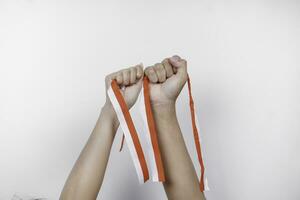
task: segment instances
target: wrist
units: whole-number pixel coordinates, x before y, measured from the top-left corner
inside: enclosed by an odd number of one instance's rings
[[[167,135],[171,134],[173,129],[173,128],[179,127],[176,113],[176,107],[175,103],[171,103],[169,104],[163,104],[152,106],[153,115],[157,130],[158,131],[160,135]]]
[[[152,105],[152,109],[155,119],[160,119],[158,120],[164,119],[169,120],[167,119],[176,118],[176,106],[175,102],[169,102],[171,103],[157,104]]]
[[[102,108],[101,110],[100,119],[102,115],[106,120],[109,120],[115,130],[117,130],[118,126],[119,126],[119,122],[115,111],[111,103],[107,103],[107,101]]]

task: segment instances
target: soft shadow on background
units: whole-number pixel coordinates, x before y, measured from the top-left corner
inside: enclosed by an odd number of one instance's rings
[[[105,99],[104,86],[105,75],[116,70],[142,62],[147,66],[160,61],[165,57],[177,54],[187,58],[194,91],[194,96],[198,109],[208,176],[211,191],[206,194],[208,200],[270,200],[299,200],[300,170],[299,152],[300,148],[300,92],[300,56],[300,4],[296,1],[190,1],[108,1],[58,0],[54,1],[32,0],[0,0],[0,167],[0,200],[11,199],[16,192],[56,200],[71,169],[92,130]],[[127,147],[119,154],[118,149],[121,136],[118,132],[112,151],[107,171],[99,199],[120,200],[140,200],[167,199],[160,184],[150,183],[139,185]],[[184,92],[178,102],[179,119],[190,152],[196,167],[198,169],[188,110],[188,103]]]

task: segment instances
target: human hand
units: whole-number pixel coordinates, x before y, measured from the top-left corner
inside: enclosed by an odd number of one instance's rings
[[[133,106],[136,101],[142,87],[143,68],[142,64],[139,64],[139,65],[118,71],[108,75],[105,79],[106,89],[106,90],[107,91],[111,84],[111,80],[116,80],[121,89],[120,90],[121,94],[122,94],[127,105],[129,109]],[[106,91],[106,102],[105,105],[109,106],[110,107],[112,106]]]
[[[150,90],[150,98],[152,105],[175,104],[175,102],[182,89],[188,78],[187,69],[187,64],[186,60],[182,59],[178,56],[173,56],[170,58],[166,58],[160,63],[158,63],[153,66],[147,67],[145,70],[145,75],[149,78],[150,86],[149,84]]]

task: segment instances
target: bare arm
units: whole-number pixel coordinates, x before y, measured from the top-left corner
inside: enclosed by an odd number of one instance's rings
[[[102,184],[110,152],[114,137],[119,124],[116,115],[108,98],[107,98],[106,102],[101,111],[101,113],[93,131],[90,136],[86,144],[74,166],[66,182],[60,197],[61,200],[95,200]],[[135,102],[142,86],[141,82],[143,74],[143,70],[141,66],[137,66],[114,73],[106,77],[106,88],[108,88],[112,79],[115,79],[120,86],[125,86],[125,90],[121,91],[128,107],[130,108]]]
[[[195,200],[204,199],[203,195],[200,191],[198,179],[194,167],[187,150],[185,144],[180,127],[178,123],[175,108],[175,104],[168,105],[153,106],[154,115],[157,127],[159,143],[162,155],[166,176],[166,181],[164,184],[164,188],[169,200],[182,200],[186,199]]]
[[[193,164],[186,148],[185,144],[176,115],[175,102],[177,97],[181,91],[187,79],[186,61],[176,56],[169,59],[165,59],[163,62],[147,68],[145,72],[152,84],[150,84],[150,96],[152,104],[152,108],[156,124],[158,135],[158,139],[162,155],[166,178],[166,182],[163,185],[169,200],[183,200],[187,199],[194,200],[205,200],[204,196],[199,187],[199,182]]]
[[[79,157],[70,174],[62,192],[60,199],[64,200],[67,199],[96,199],[97,195],[102,183],[114,137],[116,131],[118,126],[115,114],[113,110],[108,106],[103,106],[101,113],[93,131]]]

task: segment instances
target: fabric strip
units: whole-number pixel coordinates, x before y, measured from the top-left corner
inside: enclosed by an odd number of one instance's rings
[[[208,191],[210,190],[209,187],[207,178],[206,174],[207,176],[207,169],[206,172],[204,175],[204,191]],[[195,113],[194,111],[195,115],[195,119],[197,130],[201,130],[200,129],[199,124],[199,121],[198,116],[196,110],[197,112],[196,106],[194,103],[194,107]],[[198,131],[198,137],[201,138],[200,136],[200,132]],[[200,139],[200,143],[201,145],[201,141]],[[202,160],[205,160],[205,156],[204,159]]]
[[[141,114],[144,115],[143,117],[145,124],[147,124],[146,128],[147,132],[147,134],[149,134],[151,148],[150,146],[151,162],[151,165],[152,178],[154,182],[155,181],[164,182],[165,180],[165,176],[163,164],[157,136],[157,132],[155,124],[150,101],[149,85],[149,81],[147,77],[145,76],[143,80],[143,92],[142,96],[143,102],[142,100],[143,105]]]
[[[124,135],[132,157],[138,176],[140,183],[146,182],[149,178],[149,173],[147,165],[140,141],[131,117],[129,110],[117,84],[115,80],[112,80],[111,86],[108,90],[108,95],[116,112],[122,129],[124,133],[122,140],[120,151],[122,150],[124,139]],[[150,164],[150,171],[152,180],[158,182],[165,182],[165,176],[163,164],[161,156],[155,123],[152,111],[150,99],[149,82],[148,78],[144,76],[143,83],[143,88],[140,96],[141,102],[140,104],[141,114],[145,124],[146,138],[147,142],[146,151],[148,159],[148,164]],[[201,192],[209,190],[205,170],[203,158],[202,156],[201,145],[199,130],[198,118],[193,98],[190,78],[188,76],[188,84],[189,104],[191,115],[192,124],[194,140],[196,148],[198,160],[200,165],[200,190]]]
[[[200,141],[199,133],[197,127],[196,121],[196,117],[194,103],[191,91],[191,84],[189,76],[188,79],[188,90],[190,102],[189,101],[191,114],[192,121],[192,125],[194,138],[197,154],[201,169],[200,182],[200,190],[202,193],[205,189],[204,182],[204,175],[205,171],[204,164],[202,156]]]
[[[134,125],[128,108],[125,101],[115,80],[111,81],[111,86],[108,90],[108,95],[116,112],[121,127],[124,133],[127,144],[129,149],[138,175],[139,180],[140,184],[146,182],[149,178],[149,174],[147,165],[143,151]]]

